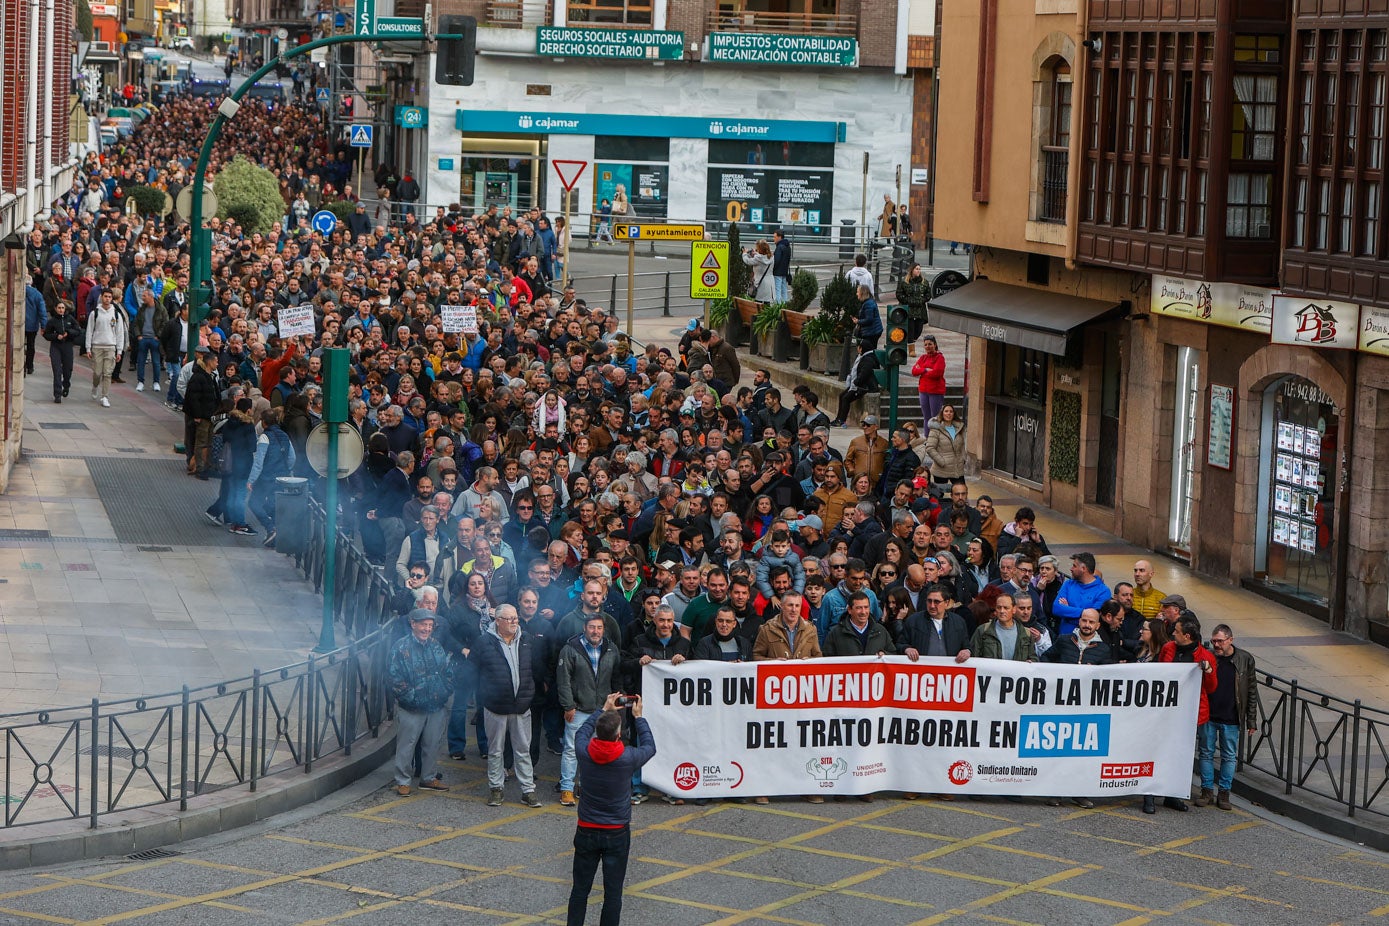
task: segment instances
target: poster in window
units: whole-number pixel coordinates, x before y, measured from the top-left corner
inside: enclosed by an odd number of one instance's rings
[[[1289,451],[1293,449],[1294,438],[1293,433],[1294,425],[1287,422],[1279,422],[1277,426],[1277,449],[1283,451]]]
[[[1287,546],[1289,537],[1289,519],[1282,517],[1274,517],[1273,540],[1274,542],[1281,545]]]
[[[1303,461],[1303,476],[1302,485],[1306,488],[1314,490],[1318,489],[1320,485],[1319,474],[1320,476],[1320,466],[1318,461],[1313,459],[1307,459]]]
[[[610,204],[614,201],[619,186],[630,205],[626,218],[652,218],[663,219],[667,217],[668,181],[668,169],[665,165],[629,164],[600,162],[596,164],[594,190],[594,212],[600,211],[602,199],[607,199]]]
[[[1322,433],[1315,428],[1308,427],[1305,431],[1303,453],[1308,456],[1320,458],[1321,454]]]
[[[833,173],[768,169],[758,167],[715,167],[708,168],[708,191],[706,205],[706,219],[712,223],[738,223],[744,227],[745,239],[750,234],[769,238],[775,229],[784,228],[790,236],[806,235],[823,236],[829,234],[832,218]]]
[[[1274,505],[1275,511],[1284,514],[1291,513],[1293,502],[1291,489],[1282,485],[1276,485],[1274,491]]]
[[[1300,426],[1294,426],[1293,431],[1293,452],[1299,454],[1304,453],[1305,435],[1305,429]]]
[[[1277,481],[1285,483],[1292,482],[1291,472],[1292,468],[1292,457],[1287,454],[1281,453],[1276,456],[1275,471],[1275,476]]]
[[[1292,548],[1298,548],[1300,541],[1300,534],[1301,526],[1299,521],[1289,519],[1288,524],[1288,539],[1285,544]]]
[[[1301,498],[1303,515],[1307,517],[1315,520],[1317,514],[1318,496],[1315,492],[1309,492],[1303,494]]]
[[[1302,551],[1308,553],[1316,553],[1316,529],[1314,525],[1305,523],[1302,524],[1298,547]]]
[[[1227,470],[1232,468],[1233,415],[1234,409],[1234,387],[1212,384],[1210,388],[1210,419],[1208,441],[1208,465]]]

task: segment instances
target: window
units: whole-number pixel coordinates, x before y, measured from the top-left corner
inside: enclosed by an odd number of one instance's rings
[[[1071,127],[1073,87],[1069,65],[1060,60],[1051,68],[1050,77],[1043,89],[1043,142],[1040,153],[1039,188],[1035,213],[1037,222],[1064,223],[1066,215],[1067,183]]]
[[[1305,237],[1307,214],[1308,181],[1305,177],[1297,179],[1294,185],[1293,223],[1291,240],[1292,246],[1301,248],[1305,245]]]
[[[1234,76],[1234,96],[1231,126],[1231,159],[1236,160],[1272,161],[1275,154],[1275,128],[1278,100],[1276,75],[1261,75],[1239,74]]]
[[[568,0],[568,20],[569,25],[596,24],[641,25],[652,25],[652,0]]]
[[[1378,252],[1379,223],[1381,204],[1381,185],[1377,182],[1366,182],[1364,186],[1363,200],[1364,205],[1360,251],[1361,256],[1375,256]]]
[[[1341,253],[1350,253],[1352,249],[1352,216],[1354,208],[1354,183],[1344,181],[1341,185],[1341,194],[1338,220],[1337,251]]]
[[[1385,137],[1385,72],[1378,72],[1369,76],[1367,102],[1368,108],[1366,130],[1366,168],[1370,170],[1381,170],[1383,165],[1383,148]]]
[[[1235,38],[1234,57],[1235,62],[1253,62],[1269,64],[1277,64],[1280,60],[1280,37],[1275,35],[1237,35]]]
[[[1228,176],[1226,215],[1226,236],[1233,238],[1265,240],[1272,238],[1271,213],[1271,201],[1273,178],[1272,173],[1233,173]]]

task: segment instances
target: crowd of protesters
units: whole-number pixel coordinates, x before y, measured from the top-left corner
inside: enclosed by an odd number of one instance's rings
[[[516,775],[526,804],[537,805],[533,769],[543,744],[560,758],[560,803],[575,804],[578,732],[615,692],[640,692],[642,666],[653,660],[751,660],[887,654],[1096,664],[1190,661],[1202,664],[1200,803],[1226,808],[1239,729],[1254,727],[1253,663],[1224,624],[1214,628],[1211,653],[1183,599],[1153,590],[1148,563],[1136,564],[1133,583],[1104,584],[1089,553],[1058,562],[1026,506],[1005,522],[986,495],[971,501],[962,468],[963,425],[952,407],[931,398],[929,434],[906,427],[884,436],[871,414],[843,453],[831,445],[831,420],[809,388],[784,394],[761,372],[745,379],[734,347],[693,320],[678,344],[636,344],[612,315],[555,283],[567,243],[540,210],[450,208],[419,216],[408,202],[369,215],[363,202],[326,237],[308,227],[313,210],[352,195],[345,147],[331,143],[316,108],[245,103],[212,157],[213,172],[235,151],[248,151],[280,178],[286,218],[277,228],[251,232],[233,219],[211,219],[213,293],[208,317],[189,331],[189,227],[176,221],[128,215],[124,189],[139,183],[175,193],[189,182],[191,157],[215,114],[208,100],[173,99],[104,160],[91,158],[48,222],[30,235],[26,368],[33,372],[37,335],[50,342],[54,402],[69,397],[74,351],[91,355],[94,401],[109,406],[112,384],[150,385],[184,415],[189,477],[221,481],[204,516],[215,525],[274,547],[276,479],[309,475],[304,443],[323,413],[323,350],[345,346],[351,355],[349,418],[365,444],[365,462],[344,487],[346,528],[395,583],[403,631],[392,669],[399,695],[421,709],[408,741],[466,758],[469,733],[488,760],[489,803],[501,804],[506,777]],[[282,336],[279,310],[310,307],[314,334]],[[475,330],[445,332],[440,306],[473,306]],[[397,788],[408,794],[417,768],[408,754],[397,761]],[[375,179],[388,194],[410,176],[383,164]],[[428,761],[419,787],[447,789]],[[634,782],[633,803],[648,799],[647,787]],[[938,356],[928,335],[922,357]]]

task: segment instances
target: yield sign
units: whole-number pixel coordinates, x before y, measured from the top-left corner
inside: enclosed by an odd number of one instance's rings
[[[586,167],[588,162],[579,160],[572,160],[552,159],[551,163],[559,177],[563,189],[568,191],[573,189]]]

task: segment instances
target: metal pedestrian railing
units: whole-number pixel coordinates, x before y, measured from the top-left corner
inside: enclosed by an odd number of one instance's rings
[[[384,619],[389,615],[389,589],[358,549],[341,542],[339,615],[362,634],[340,648],[296,663],[238,678],[156,695],[1,715],[4,804],[4,828],[73,820],[95,829],[103,818],[141,808],[174,805],[186,811],[190,798],[240,786],[254,793],[263,782],[312,772],[315,763],[337,755],[350,756],[356,742],[379,736],[392,707],[385,682],[389,649],[395,638]],[[309,548],[298,560],[306,576],[320,588],[323,572],[323,511],[310,502]]]
[[[1259,725],[1253,736],[1245,735],[1243,764],[1282,781],[1287,796],[1299,789],[1342,805],[1348,818],[1364,811],[1389,819],[1389,712],[1300,686],[1299,682],[1268,673],[1258,673]]]

